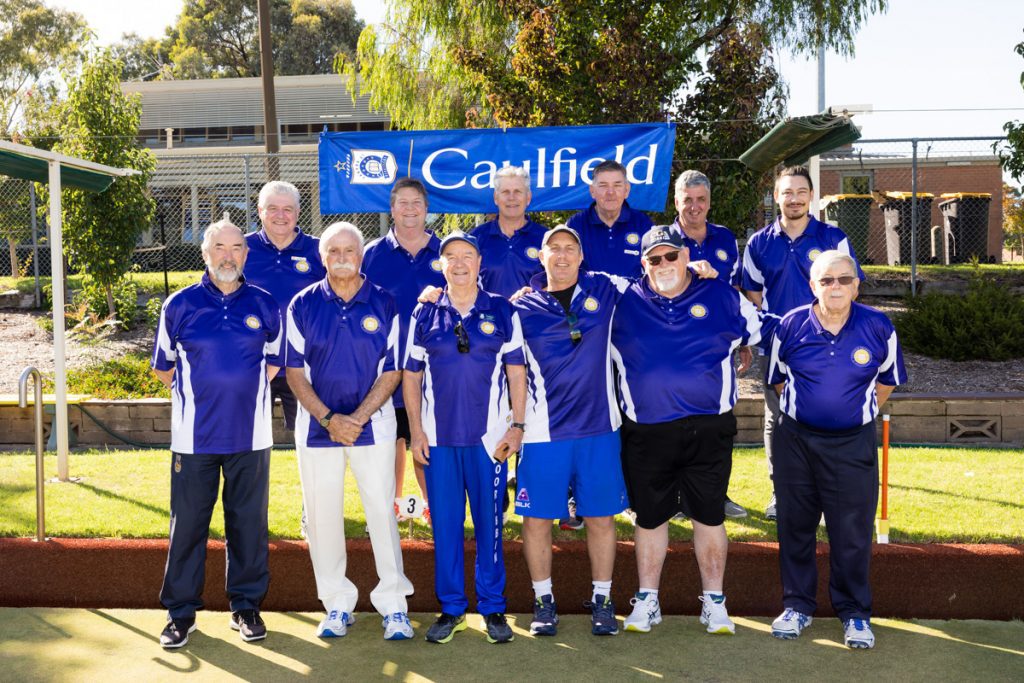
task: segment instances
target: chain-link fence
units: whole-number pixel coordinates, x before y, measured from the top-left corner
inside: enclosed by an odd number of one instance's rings
[[[936,138],[920,139],[864,140],[822,156],[819,195],[822,199],[822,218],[844,229],[859,259],[868,264],[910,265],[1001,261],[1002,249],[1002,172],[992,147],[1000,138]],[[315,236],[334,220],[348,220],[360,228],[368,240],[386,232],[390,223],[388,214],[370,213],[320,215],[317,153],[312,151],[305,153],[160,156],[149,186],[158,206],[155,220],[140,238],[133,263],[145,272],[202,270],[200,244],[204,228],[228,211],[233,222],[251,232],[260,229],[257,207],[258,191],[270,176],[294,182],[301,194],[299,225]],[[30,182],[0,178],[0,238],[16,245],[0,253],[0,273],[27,276],[50,273],[44,207],[38,207]],[[443,231],[457,225],[468,228],[483,220],[483,216],[430,216],[431,226]],[[767,221],[774,216],[775,206],[765,205]]]
[[[908,140],[862,140],[821,157],[820,195],[824,219],[844,229],[858,258],[865,264],[914,266],[922,264],[994,263],[1002,260],[1002,170],[991,145],[1002,138],[937,138]]]

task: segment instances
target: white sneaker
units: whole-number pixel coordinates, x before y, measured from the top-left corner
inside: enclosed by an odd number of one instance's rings
[[[795,639],[801,635],[803,629],[811,625],[813,618],[809,615],[801,613],[791,608],[786,608],[782,614],[773,621],[771,635],[780,639]]]
[[[704,596],[698,596],[703,604],[700,618],[700,623],[706,625],[708,633],[719,634],[735,634],[735,623],[730,619],[726,609],[724,596],[720,603]]]
[[[331,610],[318,626],[316,633],[317,637],[325,638],[336,637],[343,637],[347,635],[347,627],[352,625],[355,621],[353,616],[349,613],[336,610]]]
[[[405,612],[397,612],[383,617],[384,640],[397,640],[412,639],[415,634],[413,629]]]
[[[870,625],[870,621],[856,618],[852,618],[844,622],[845,638],[844,638],[846,646],[852,649],[869,649],[874,647],[875,639]]]
[[[662,623],[660,604],[656,596],[652,596],[647,593],[637,593],[630,601],[634,611],[625,619],[625,630],[644,633],[650,632],[652,626]]]

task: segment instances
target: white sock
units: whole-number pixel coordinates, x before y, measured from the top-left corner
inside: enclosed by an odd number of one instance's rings
[[[610,597],[612,581],[592,581],[593,592],[592,599],[596,601],[596,597],[599,595]]]
[[[703,595],[706,600],[710,600],[716,603],[723,603],[725,599],[724,594],[720,591],[703,591]]]
[[[550,576],[548,578],[541,581],[533,581],[532,584],[535,595],[535,598],[539,599],[546,595],[553,595],[552,588],[552,580]]]
[[[642,594],[646,593],[648,599],[658,600],[658,589],[652,588],[648,588],[640,587],[638,593]]]

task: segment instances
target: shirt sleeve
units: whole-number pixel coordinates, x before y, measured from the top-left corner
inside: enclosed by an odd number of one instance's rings
[[[399,353],[400,323],[400,319],[397,313],[393,307],[389,307],[388,310],[391,314],[391,321],[388,329],[387,344],[382,372],[388,372],[401,370],[401,363]]]
[[[757,345],[761,339],[761,321],[757,311],[749,300],[738,291],[733,290],[739,302],[739,313],[744,322],[744,328],[741,338],[741,345],[745,346],[752,345]]]
[[[304,364],[305,349],[304,324],[302,317],[302,308],[300,300],[295,297],[287,307],[285,325],[287,342],[286,349],[286,367],[302,368]]]
[[[505,365],[525,365],[525,357],[523,351],[523,338],[521,324],[518,313],[512,310],[510,320],[511,324],[510,326],[511,332],[508,339],[502,346],[500,350],[502,361]]]
[[[769,385],[774,385],[782,383],[786,381],[788,377],[788,368],[784,361],[782,332],[778,331],[772,338],[770,349],[770,358],[767,376]]]
[[[267,365],[281,368],[284,364],[286,355],[284,348],[284,327],[282,323],[280,310],[274,301],[270,299],[266,319],[268,341],[265,345],[264,352]]]
[[[427,351],[423,345],[422,334],[420,330],[417,318],[416,313],[422,309],[419,304],[410,319],[408,336],[405,351],[403,365],[403,369],[415,372],[420,372],[425,368]]]
[[[746,290],[759,292],[764,290],[764,277],[758,266],[754,254],[756,247],[756,241],[752,239],[747,242],[746,248],[744,250],[741,280],[741,286]]]
[[[176,363],[175,332],[172,328],[176,321],[175,310],[169,310],[175,297],[169,297],[162,305],[161,312],[154,343],[151,365],[155,370],[166,371],[173,369]]]
[[[740,259],[738,253],[737,253],[733,263],[732,269],[728,276],[727,282],[734,287],[738,287],[742,286],[742,276]]]
[[[895,329],[890,327],[889,334],[886,342],[887,352],[885,360],[879,368],[878,383],[890,386],[897,386],[907,381],[906,371],[901,347]]]

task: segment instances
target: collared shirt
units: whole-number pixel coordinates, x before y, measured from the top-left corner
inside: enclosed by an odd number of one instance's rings
[[[326,278],[300,292],[288,306],[287,343],[287,367],[301,368],[320,400],[333,412],[346,415],[355,411],[366,397],[373,385],[384,373],[399,370],[399,320],[392,296],[366,279],[348,303],[335,293]],[[360,446],[394,442],[397,433],[394,408],[390,396],[373,415],[354,444]],[[339,446],[300,403],[295,429],[297,441],[309,447],[334,447]]]
[[[500,296],[479,290],[475,304],[465,317],[450,305],[447,289],[436,304],[419,304],[412,315],[404,363],[405,370],[423,372],[421,414],[424,431],[431,446],[462,447],[495,444],[509,427],[511,414],[504,365],[524,365],[520,320],[509,302]],[[460,324],[468,339],[468,352],[459,352],[456,324]]]
[[[480,277],[482,288],[487,291],[498,294],[507,298],[526,285],[531,277],[542,270],[539,258],[541,243],[547,227],[528,219],[525,224],[509,237],[502,232],[498,219],[478,225],[471,233],[478,239],[482,262]]]
[[[392,229],[385,235],[366,245],[363,256],[362,271],[367,278],[390,293],[394,299],[400,319],[400,358],[405,357],[404,345],[408,335],[408,324],[420,293],[428,286],[445,287],[445,282],[441,269],[440,254],[440,239],[432,233],[428,243],[414,256],[400,245]],[[404,407],[400,386],[393,397],[395,407]]]
[[[642,273],[640,261],[640,243],[643,236],[653,224],[650,218],[645,214],[629,207],[628,202],[624,202],[619,217],[610,229],[602,220],[597,213],[596,202],[592,202],[590,207],[575,214],[568,220],[567,225],[577,231],[581,238],[584,257],[582,270],[597,271],[624,277],[639,277]]]
[[[268,448],[273,445],[271,425],[271,398],[266,366],[280,366],[281,325],[279,308],[269,293],[243,280],[240,287],[229,295],[223,294],[204,272],[201,282],[176,291],[163,304],[151,361],[152,367],[162,371],[174,369],[172,391],[171,451],[184,454],[227,454]]]
[[[324,278],[326,274],[319,252],[319,239],[307,234],[295,227],[296,236],[285,249],[278,249],[263,230],[246,235],[248,251],[244,272],[248,282],[269,292],[277,303],[283,320],[290,300],[300,291]]]
[[[623,295],[616,308],[611,335],[612,357],[617,369],[620,403],[624,414],[636,423],[657,424],[695,415],[722,414],[731,410],[737,400],[737,386],[731,352],[740,346],[757,343],[760,338],[760,322],[754,306],[733,287],[717,279],[701,280],[692,275],[690,284],[681,294],[669,299],[652,290],[647,278],[633,282]]]
[[[737,286],[741,284],[739,255],[736,237],[731,230],[723,226],[707,222],[705,239],[700,243],[686,235],[678,219],[674,225],[682,236],[684,242],[688,248],[690,261],[707,260],[718,273],[717,279],[731,285]]]
[[[871,423],[877,414],[876,381],[894,387],[907,381],[901,348],[893,325],[883,312],[853,301],[849,318],[837,336],[823,328],[811,305],[797,308],[782,319],[772,341],[768,380],[773,384],[786,383],[780,398],[780,408],[787,415],[805,425],[827,431],[844,431]]]
[[[811,263],[825,250],[837,250],[856,258],[844,232],[837,227],[822,222],[811,216],[804,232],[795,240],[791,240],[777,220],[755,233],[748,242],[744,251],[742,271],[742,286],[744,290],[763,292],[763,309],[782,317],[793,309],[814,302],[814,296],[809,284]],[[864,275],[858,264],[857,275],[863,281]]]
[[[533,291],[516,300],[514,304],[522,322],[528,381],[525,442],[530,443],[567,440],[602,434],[619,429],[621,418],[615,400],[609,349],[609,338],[613,313],[621,292],[628,284],[627,280],[581,271],[572,298],[568,315],[554,296],[544,290],[548,283],[544,272],[532,278],[530,285]],[[579,343],[572,343],[572,329],[580,333]],[[571,325],[571,316],[575,316],[575,323]]]

